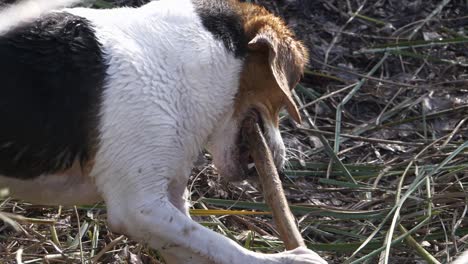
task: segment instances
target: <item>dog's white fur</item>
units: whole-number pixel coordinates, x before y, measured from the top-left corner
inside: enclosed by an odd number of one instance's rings
[[[464,252],[453,262],[450,264],[467,264],[468,262],[468,250]]]
[[[90,177],[83,175],[52,175],[42,176],[32,182],[0,177],[0,186],[8,186],[14,196],[48,204],[71,204],[96,201],[103,197],[108,209],[108,222],[114,231],[126,234],[137,240],[146,242],[153,248],[161,249],[170,263],[295,263],[327,263],[311,250],[303,248],[276,254],[264,254],[248,251],[233,241],[198,224],[189,218],[184,194],[193,161],[207,143],[217,166],[224,166],[224,171],[234,170],[236,166],[228,154],[235,146],[234,136],[240,121],[234,118],[234,101],[239,85],[239,77],[243,61],[228,53],[222,42],[215,39],[203,26],[190,0],[163,0],[152,2],[138,9],[123,8],[107,10],[95,10],[83,8],[69,9],[65,11],[87,18],[95,26],[97,36],[102,45],[109,65],[101,115],[101,142]],[[276,151],[279,164],[284,158],[284,147],[277,126],[265,119],[267,134],[271,145]],[[49,188],[58,184],[70,188]]]

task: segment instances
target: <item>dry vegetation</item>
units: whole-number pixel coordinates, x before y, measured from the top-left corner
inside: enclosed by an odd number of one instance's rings
[[[290,160],[284,174],[284,187],[308,246],[318,252],[332,263],[422,263],[448,263],[458,254],[468,248],[468,86],[468,2],[460,0],[401,1],[397,0],[317,0],[284,0],[280,1],[257,1],[285,18],[310,48],[312,57],[303,82],[296,88],[296,99],[301,105],[304,122],[300,127],[283,117],[282,126]],[[20,225],[0,224],[0,263],[89,263],[90,258],[102,263],[159,263],[157,253],[124,237],[111,233],[105,223],[106,208],[102,205],[72,208],[42,207],[7,199],[0,203],[0,210],[15,214]],[[190,184],[194,218],[203,224],[254,250],[274,252],[283,248],[269,214],[247,214],[237,210],[267,211],[255,179],[240,183],[222,184],[209,161],[209,155],[204,155],[196,165]],[[96,3],[101,7],[124,2],[116,0]]]

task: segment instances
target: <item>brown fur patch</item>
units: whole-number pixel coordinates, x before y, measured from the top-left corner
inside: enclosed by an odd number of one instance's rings
[[[308,52],[300,41],[296,40],[294,35],[281,18],[275,16],[262,7],[248,3],[238,3],[239,11],[243,20],[243,25],[248,44],[248,52],[241,75],[240,89],[236,101],[236,113],[241,114],[252,107],[258,108],[262,113],[264,117],[268,118],[277,125],[278,121],[278,114],[282,107],[285,106],[292,118],[299,123],[301,119],[293,99],[291,91],[298,82],[301,76],[305,65],[308,60]]]

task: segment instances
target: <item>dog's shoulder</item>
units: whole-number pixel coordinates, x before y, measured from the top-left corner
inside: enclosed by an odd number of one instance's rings
[[[247,40],[245,36],[243,21],[243,18],[240,11],[239,5],[232,1],[214,0],[193,0],[196,12],[202,21],[204,27],[213,34],[214,37],[222,42],[229,51],[234,53],[236,57],[245,56],[247,49]]]

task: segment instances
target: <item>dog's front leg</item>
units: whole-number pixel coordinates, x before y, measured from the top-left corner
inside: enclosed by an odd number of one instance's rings
[[[205,264],[205,260],[215,263],[222,264],[247,263],[251,264],[264,263],[281,263],[300,264],[325,263],[318,256],[313,254],[308,249],[303,249],[275,254],[262,254],[249,251],[239,245],[235,242],[221,235],[202,226],[191,219],[170,202],[168,188],[170,184],[170,178],[161,176],[149,177],[138,174],[128,178],[120,179],[120,184],[104,189],[104,197],[108,206],[108,218],[111,228],[139,241],[145,242],[155,249],[166,250],[177,256],[177,249],[183,249],[181,257],[188,256],[186,252],[192,252],[196,257],[187,263],[196,263]]]
[[[196,254],[188,249],[180,247],[168,247],[170,248],[161,249],[160,252],[164,258],[165,262],[168,264],[199,264],[197,263],[211,264],[212,262],[198,254]],[[177,177],[176,180],[171,181],[169,187],[169,198],[170,202],[186,216],[190,218],[189,209],[189,205],[188,201],[189,193],[187,189],[187,182],[184,177]]]
[[[166,196],[156,190],[140,191],[131,196],[128,188],[123,196],[115,192],[111,196],[113,200],[106,200],[108,207],[108,220],[111,227],[115,231],[123,233],[136,240],[148,243],[152,247],[169,253],[169,259],[178,263],[182,259],[186,260],[193,258],[193,263],[206,263],[197,261],[204,260],[208,260],[214,263],[257,263],[253,254],[240,246],[236,243],[204,227],[193,221],[172,204]]]

